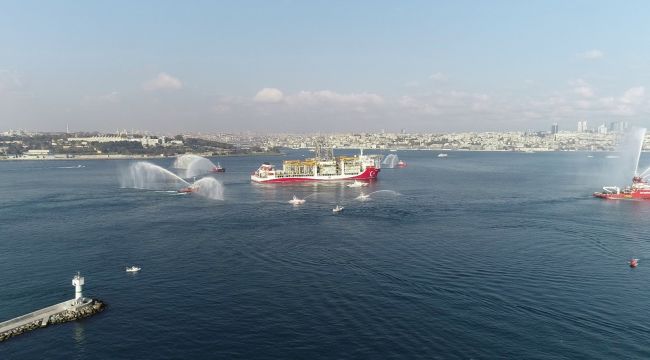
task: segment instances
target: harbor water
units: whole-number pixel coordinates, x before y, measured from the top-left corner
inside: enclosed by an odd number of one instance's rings
[[[86,277],[84,295],[103,299],[109,306],[104,312],[82,321],[47,327],[0,343],[0,359],[239,359],[483,359],[506,358],[571,359],[649,358],[650,312],[650,242],[649,238],[650,202],[604,201],[590,195],[607,184],[607,174],[617,160],[598,153],[533,153],[450,152],[446,159],[428,151],[402,151],[395,153],[408,164],[407,168],[382,170],[378,181],[365,188],[350,188],[341,183],[285,185],[251,184],[249,174],[265,161],[280,165],[282,160],[310,156],[307,152],[294,151],[285,156],[215,158],[228,172],[210,175],[223,184],[223,200],[161,190],[120,188],[119,173],[133,161],[0,161],[0,322],[74,297],[70,279],[78,270]],[[169,169],[174,159],[159,159],[151,162]],[[295,207],[287,202],[294,194],[307,202]],[[632,257],[641,259],[636,270],[626,265]],[[139,273],[124,272],[132,264],[143,268]],[[367,202],[356,199],[361,192],[371,195]],[[331,211],[337,204],[346,207],[339,215]],[[648,166],[650,158],[644,154],[640,163]]]

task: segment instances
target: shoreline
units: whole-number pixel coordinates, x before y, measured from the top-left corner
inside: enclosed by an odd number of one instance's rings
[[[40,157],[0,157],[0,161],[75,161],[98,160],[149,160],[175,158],[181,154],[171,156],[149,155],[122,155],[118,154],[104,155],[78,155],[74,157],[66,157],[60,155],[51,155]],[[443,153],[446,152],[470,152],[483,153],[487,152],[500,153],[534,154],[537,153],[615,153],[618,151],[612,150],[533,150],[528,151],[510,150],[479,150],[459,149],[455,150],[447,149],[374,149],[366,148],[365,150],[383,153],[387,152],[408,151],[426,151]],[[195,155],[211,158],[243,157],[266,156],[277,156],[288,155],[284,152],[267,152],[263,153],[230,154],[226,155],[211,155],[196,153]],[[359,150],[359,148],[336,148],[336,150]],[[307,148],[302,149],[288,149],[291,150],[311,150]],[[642,150],[641,153],[650,152],[650,150]]]
[[[69,161],[102,160],[149,160],[175,158],[180,155],[169,156],[133,155],[80,155],[72,157],[62,157],[65,155],[50,155],[46,157],[8,157],[0,158],[0,161]],[[209,158],[231,157],[262,156],[270,155],[272,156],[283,155],[283,153],[251,153],[249,154],[239,154],[217,155],[217,156],[201,154],[194,154]]]

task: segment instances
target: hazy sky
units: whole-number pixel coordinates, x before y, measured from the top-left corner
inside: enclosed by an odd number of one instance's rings
[[[650,82],[650,2],[646,1],[331,1],[0,1],[0,130],[15,128],[52,131],[71,130],[112,130],[120,128],[170,132],[186,131],[329,132],[354,131],[430,131],[547,129],[555,121],[564,129],[575,129],[578,120],[587,120],[591,128],[605,121],[624,121],[650,127],[650,95],[646,93]]]

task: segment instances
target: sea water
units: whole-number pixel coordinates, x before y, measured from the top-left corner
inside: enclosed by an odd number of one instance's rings
[[[341,183],[285,185],[252,184],[248,176],[265,160],[280,166],[283,160],[310,155],[295,151],[286,156],[217,158],[229,172],[209,175],[223,183],[222,200],[171,192],[121,188],[118,174],[130,161],[0,161],[0,321],[73,297],[72,277],[78,270],[86,277],[85,295],[105,300],[108,310],[87,320],[42,328],[0,344],[0,359],[142,359],[255,358],[308,359],[355,358],[375,359],[564,358],[648,358],[650,249],[650,202],[606,201],[590,197],[604,184],[602,179],[612,161],[599,152],[589,159],[586,153],[497,153],[451,152],[445,160],[428,151],[402,151],[397,154],[410,165],[402,169],[383,169],[377,181],[364,188],[350,188]],[[308,201],[297,208],[286,203],[294,194]],[[640,258],[639,267],[631,270],[626,263],[632,257]],[[155,164],[170,169],[173,159],[154,160]],[[142,266],[140,274],[125,273],[125,266]],[[354,200],[362,192],[372,194],[369,202]],[[346,207],[339,215],[330,210],[338,204]],[[647,157],[641,156],[642,169],[648,165]]]

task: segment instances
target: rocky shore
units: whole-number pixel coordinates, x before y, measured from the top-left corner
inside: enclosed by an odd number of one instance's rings
[[[0,333],[0,342],[4,341],[10,338],[38,328],[45,327],[51,324],[59,324],[67,322],[79,320],[96,314],[102,311],[106,308],[106,304],[99,300],[92,300],[91,303],[76,310],[66,310],[60,313],[51,316],[45,324],[44,323],[42,318],[8,331]]]

